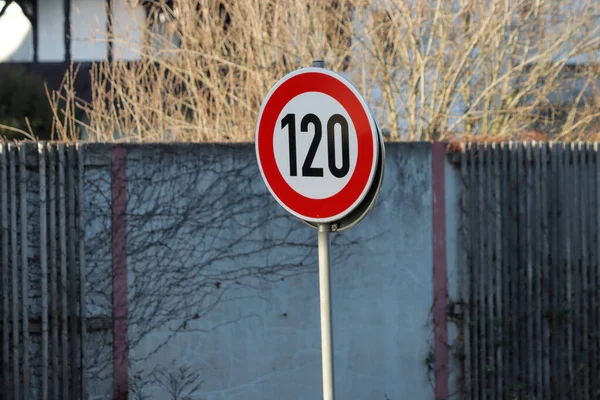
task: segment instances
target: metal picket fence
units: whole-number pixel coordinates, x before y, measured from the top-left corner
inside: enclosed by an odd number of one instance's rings
[[[83,344],[86,338],[85,305],[83,226],[83,149],[76,145],[56,144],[26,144],[0,143],[0,256],[1,276],[0,295],[2,359],[0,399],[70,399],[85,398],[85,377],[86,359]]]
[[[513,143],[479,144],[466,144],[459,156],[462,184],[461,216],[462,241],[465,256],[461,292],[467,304],[464,325],[464,386],[466,399],[573,399],[584,400],[600,398],[600,239],[598,233],[600,229],[600,162],[597,143],[558,144],[554,143]]]

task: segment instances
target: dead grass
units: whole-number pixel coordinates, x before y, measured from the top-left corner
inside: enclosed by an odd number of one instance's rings
[[[324,59],[328,68],[346,74],[371,105],[381,125],[392,132],[391,140],[504,140],[522,137],[523,132],[533,132],[557,140],[600,139],[600,100],[598,67],[569,68],[567,60],[584,58],[593,63],[600,47],[600,26],[591,16],[600,14],[600,4],[595,0],[579,0],[567,4],[558,0],[517,1],[495,0],[465,0],[458,2],[443,0],[404,1],[340,0],[336,1],[300,0],[251,0],[203,1],[179,0],[173,10],[158,0],[147,19],[136,23],[142,27],[143,44],[135,48],[140,62],[104,62],[93,66],[93,101],[84,104],[72,89],[74,70],[68,72],[61,92],[49,93],[55,116],[54,138],[73,141],[82,134],[89,141],[159,142],[164,141],[252,142],[260,104],[271,86],[287,72],[309,65],[313,59]],[[116,48],[132,45],[128,38],[112,38]],[[77,120],[75,110],[82,110],[87,117]]]

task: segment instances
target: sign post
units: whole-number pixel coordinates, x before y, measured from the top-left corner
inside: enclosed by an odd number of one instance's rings
[[[333,344],[332,325],[331,310],[330,291],[331,287],[330,283],[329,252],[329,228],[328,224],[320,224],[318,232],[318,247],[319,269],[320,301],[321,331],[322,365],[323,387],[323,400],[334,400],[334,377],[333,354]]]
[[[325,69],[323,60],[315,60],[310,68],[304,68],[291,72],[276,83],[264,99],[259,114],[256,131],[256,153],[260,172],[269,191],[282,207],[305,223],[318,230],[318,245],[323,390],[323,400],[334,400],[334,377],[331,293],[329,254],[329,231],[345,231],[360,222],[372,208],[378,196],[383,179],[385,151],[381,132],[372,111],[354,86],[340,75]]]

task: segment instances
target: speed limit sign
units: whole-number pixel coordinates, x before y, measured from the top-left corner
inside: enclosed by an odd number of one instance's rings
[[[310,67],[297,70],[286,75],[275,84],[264,100],[260,110],[256,130],[256,151],[260,171],[269,190],[279,204],[292,214],[312,225],[342,221],[349,226],[361,219],[377,197],[383,172],[383,141],[373,114],[365,101],[354,86],[340,75],[326,69]],[[351,221],[347,219],[355,210],[363,210],[354,216]]]
[[[383,177],[384,153],[383,139],[373,113],[355,87],[340,75],[323,68],[321,60],[313,62],[313,67],[296,70],[280,79],[269,92],[260,109],[256,130],[256,153],[261,174],[270,192],[283,208],[318,230],[319,281],[320,301],[323,390],[323,400],[334,400],[333,339],[331,325],[330,281],[329,272],[329,231],[340,231],[351,227],[359,222],[371,209],[379,193]]]

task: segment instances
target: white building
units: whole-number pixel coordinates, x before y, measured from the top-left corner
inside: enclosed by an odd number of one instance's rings
[[[0,2],[0,62],[37,63],[89,62],[104,60],[109,58],[131,60],[136,58],[136,47],[141,41],[139,25],[145,17],[144,6],[132,6],[130,0],[5,0]],[[109,45],[106,39],[111,28],[116,39],[114,47]],[[112,24],[108,23],[112,13]]]

